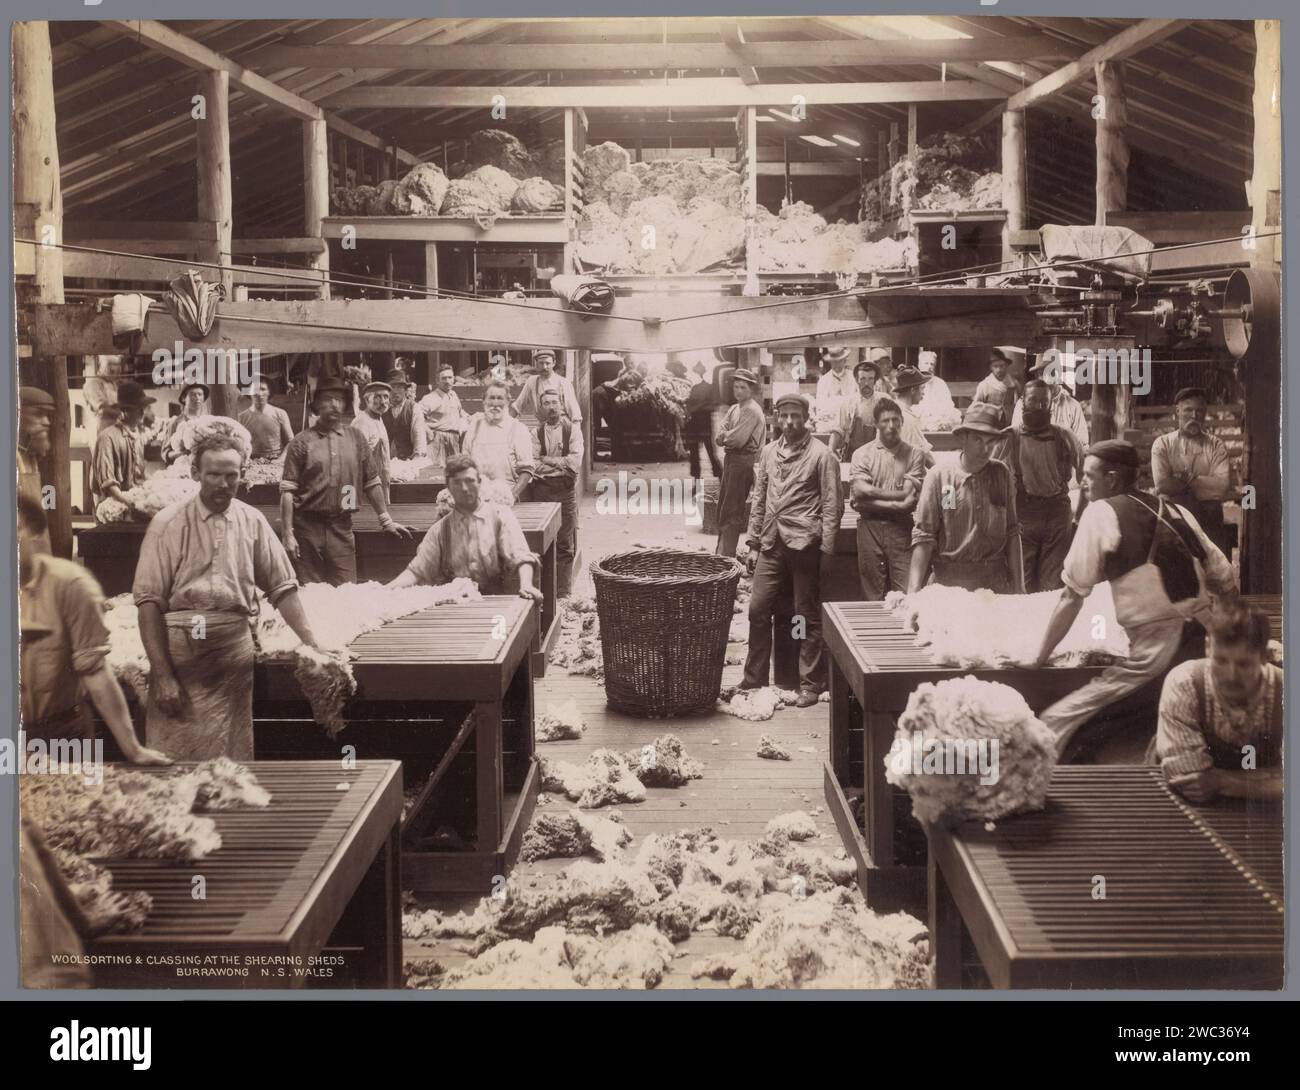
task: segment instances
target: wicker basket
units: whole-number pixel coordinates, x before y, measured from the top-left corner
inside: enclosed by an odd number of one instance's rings
[[[591,565],[599,618],[608,704],[617,710],[640,717],[665,718],[709,709],[716,705],[734,602],[742,567],[735,559],[696,552],[650,549],[610,555]]]

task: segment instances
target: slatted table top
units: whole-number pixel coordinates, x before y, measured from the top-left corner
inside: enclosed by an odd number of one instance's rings
[[[1281,807],[1227,800],[1193,808],[1164,785],[1159,769],[1142,766],[1063,766],[1055,769],[1046,810],[1005,819],[989,831],[981,822],[967,822],[953,830],[929,829],[930,847],[993,982],[1002,987],[1053,986],[1280,986],[1284,936]],[[1098,878],[1105,880],[1104,897],[1097,896]]]
[[[94,953],[120,954],[182,948],[198,952],[231,947],[246,953],[281,952],[311,954],[321,949],[351,896],[400,817],[402,801],[400,762],[370,759],[344,770],[337,761],[253,761],[246,764],[273,798],[267,808],[244,808],[211,813],[222,838],[222,848],[195,862],[125,859],[98,860],[112,872],[114,889],[148,891],[154,899],[153,908],[139,933],[103,937],[90,945]],[[206,899],[192,898],[192,878],[197,874],[206,880]],[[171,770],[131,767],[135,773],[166,775]]]

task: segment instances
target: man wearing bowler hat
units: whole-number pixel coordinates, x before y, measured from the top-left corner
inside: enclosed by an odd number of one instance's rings
[[[833,554],[842,511],[839,464],[828,448],[808,431],[810,404],[803,395],[790,393],[779,398],[774,406],[781,438],[765,445],[756,465],[748,537],[749,547],[757,554],[749,612],[750,634],[742,688],[758,688],[768,683],[773,640],[772,623],[778,601],[793,602],[794,638],[799,639],[800,708],[816,703],[824,684],[824,647],[821,636],[820,556]]]
[[[315,423],[297,435],[287,448],[281,486],[281,536],[300,583],[323,582],[333,585],[356,581],[356,555],[351,516],[359,507],[362,492],[377,512],[383,530],[400,538],[411,538],[411,529],[396,523],[388,510],[379,465],[360,429],[344,424],[343,413],[348,400],[348,389],[338,380],[324,380],[314,393],[312,407],[317,416]]]
[[[1024,579],[1014,482],[1007,466],[989,456],[1002,439],[999,408],[978,401],[967,408],[962,424],[953,431],[962,444],[958,460],[938,462],[926,475],[917,507],[913,532],[909,592],[919,591],[932,573],[935,582],[970,590],[989,589],[997,593],[1024,593]]]
[[[389,407],[382,417],[387,434],[391,458],[405,460],[424,456],[427,450],[427,441],[423,413],[417,409],[414,398],[414,387],[403,370],[394,368],[385,377],[391,391]]]
[[[91,481],[92,494],[96,507],[105,498],[114,498],[130,508],[131,504],[124,493],[144,482],[144,463],[143,448],[137,433],[146,408],[156,401],[137,383],[128,379],[118,386],[116,407],[123,414],[115,423],[99,431],[92,460]]]
[[[39,460],[47,456],[51,448],[51,430],[55,407],[54,399],[48,392],[36,387],[24,386],[19,389],[19,425],[17,451],[18,495],[46,510]],[[40,552],[48,553],[52,550],[47,526],[30,536],[30,540]]]
[[[754,398],[760,381],[749,369],[737,368],[732,375],[733,389],[736,402],[727,413],[716,439],[717,443],[724,451],[723,469],[718,498],[719,535],[716,550],[719,555],[735,556],[740,535],[746,524],[745,508],[754,482],[754,464],[766,440],[766,421],[762,409]]]
[[[207,405],[210,394],[210,388],[202,383],[195,382],[182,385],[179,397],[181,413],[170,418],[164,428],[161,439],[163,461],[169,465],[187,452],[181,445],[179,433],[182,424],[195,420],[207,415]]]
[[[526,415],[540,419],[542,415],[541,394],[548,390],[554,390],[560,394],[563,414],[576,424],[580,424],[583,418],[582,413],[573,384],[568,378],[555,372],[556,350],[549,348],[540,348],[533,351],[532,360],[536,373],[528,378],[512,407],[515,415]]]

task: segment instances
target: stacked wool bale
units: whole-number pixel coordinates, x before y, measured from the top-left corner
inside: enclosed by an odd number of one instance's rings
[[[757,268],[762,272],[864,273],[913,265],[916,257],[914,240],[883,239],[873,242],[868,240],[867,224],[838,222],[830,225],[805,202],[786,204],[776,215],[761,207],[756,214],[753,237]]]
[[[994,164],[993,149],[984,137],[941,131],[920,141],[914,154],[900,158],[888,173],[888,194],[882,203],[879,185],[864,185],[861,220],[873,231],[895,215],[916,209],[969,210],[1002,207],[1001,174],[991,169]]]

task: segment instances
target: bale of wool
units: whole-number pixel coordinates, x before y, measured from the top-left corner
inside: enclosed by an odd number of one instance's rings
[[[672,198],[663,193],[638,199],[630,204],[622,223],[622,231],[636,272],[647,274],[666,274],[674,271],[673,244],[681,218],[678,206]]]
[[[606,180],[602,191],[602,200],[619,216],[625,215],[631,204],[645,195],[640,179],[631,170],[619,170],[610,175]]]
[[[490,226],[497,216],[507,211],[518,184],[517,180],[503,170],[490,164],[473,169],[463,177],[450,183],[442,207],[442,215],[475,219],[482,226]]]
[[[415,165],[400,181],[393,194],[393,210],[398,213],[425,216],[438,215],[441,210],[450,182],[440,167],[430,162]]]
[[[722,204],[708,197],[698,196],[691,200],[673,243],[673,256],[677,271],[686,273],[701,272],[744,259],[746,220]]]
[[[524,179],[536,173],[536,161],[522,142],[509,132],[497,129],[484,129],[472,133],[468,141],[467,162],[472,169],[487,166],[502,171],[517,179]]]
[[[1020,812],[1043,808],[1057,754],[1054,734],[1036,718],[1021,694],[1008,686],[965,676],[917,686],[898,720],[893,747],[885,759],[887,781],[910,792],[915,817],[923,823],[958,822],[970,819],[991,821]]]
[[[577,256],[588,267],[621,271],[630,264],[631,252],[628,242],[622,233],[622,218],[604,200],[586,202],[577,224]]]
[[[563,206],[563,195],[557,187],[540,176],[533,176],[524,180],[519,184],[512,197],[511,207],[514,211],[526,213],[541,213],[550,209]]]
[[[565,140],[561,137],[546,141],[533,152],[537,163],[537,172],[545,179],[558,187],[562,187],[565,181],[566,151]]]
[[[364,214],[371,215],[388,215],[393,213],[393,195],[399,184],[397,180],[387,179],[379,183],[374,194],[367,202]]]
[[[583,151],[582,161],[584,184],[584,197],[590,201],[605,200],[605,184],[608,177],[617,171],[628,171],[631,165],[631,158],[627,150],[610,140],[597,145],[590,146]]]

